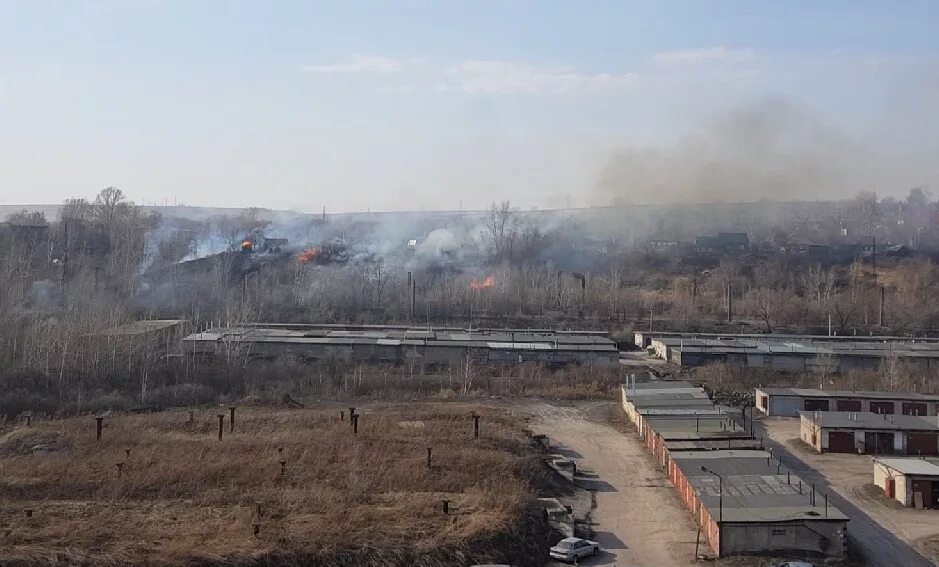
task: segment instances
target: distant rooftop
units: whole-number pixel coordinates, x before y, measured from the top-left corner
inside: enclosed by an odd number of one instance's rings
[[[939,476],[939,459],[933,458],[904,458],[882,457],[875,457],[872,461],[882,463],[888,467],[906,475],[925,476]]]
[[[439,330],[393,326],[274,325],[267,326],[247,325],[240,327],[215,328],[185,336],[184,341],[205,343],[223,341],[257,343],[293,344],[442,346],[480,348],[500,350],[551,350],[617,353],[616,343],[601,333],[596,335],[559,331],[532,330],[478,329]]]
[[[793,396],[807,398],[857,398],[885,400],[906,400],[939,401],[939,395],[935,395],[907,392],[860,391],[846,390],[829,390],[794,388],[767,388],[759,387],[757,391],[775,396]]]
[[[819,412],[807,411],[801,411],[800,416],[809,420],[819,427],[823,428],[910,431],[939,431],[939,419],[935,416],[919,416],[896,414],[880,414],[869,412],[833,412],[823,411]]]
[[[149,333],[177,326],[188,322],[182,319],[171,319],[169,320],[141,320],[128,323],[107,329],[97,334],[100,336],[131,336]]]
[[[753,438],[750,434],[739,427],[726,413],[722,415],[679,416],[645,416],[645,422],[656,434],[664,440],[694,440],[740,438]]]

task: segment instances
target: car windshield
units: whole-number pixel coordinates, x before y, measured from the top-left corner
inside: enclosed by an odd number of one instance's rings
[[[562,541],[556,546],[563,549],[570,549],[574,546],[574,542]]]

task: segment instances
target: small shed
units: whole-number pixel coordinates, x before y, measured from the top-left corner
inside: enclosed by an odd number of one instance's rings
[[[939,459],[931,458],[883,458],[879,457],[873,459],[874,483],[883,490],[888,497],[896,500],[905,506],[923,509],[939,509]]]

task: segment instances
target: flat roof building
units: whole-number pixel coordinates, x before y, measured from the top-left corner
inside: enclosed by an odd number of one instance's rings
[[[739,412],[711,404],[703,390],[685,382],[654,382],[642,384],[632,380],[622,387],[622,405],[652,455],[664,469],[716,555],[800,553],[805,555],[841,557],[845,555],[847,517],[828,503],[824,496],[812,493],[810,485],[804,483],[769,453],[762,450],[762,443],[734,420]]]
[[[241,347],[249,359],[292,359],[309,361],[326,360],[357,362],[413,363],[421,365],[442,365],[459,363],[469,358],[478,363],[519,363],[530,362],[558,366],[570,364],[614,365],[619,361],[619,353],[616,344],[601,332],[594,334],[578,332],[535,330],[454,329],[440,330],[395,327],[302,325],[247,325],[242,327],[216,328],[189,335],[183,339],[186,352],[194,355],[215,356]]]
[[[881,488],[888,497],[896,500],[905,506],[923,509],[939,509],[939,459],[931,458],[908,458],[874,457],[873,462],[874,484]]]
[[[844,557],[847,551],[847,515],[828,503],[826,497],[813,492],[809,485],[787,470],[783,470],[768,452],[757,450],[715,450],[691,452],[672,452],[667,471],[670,480],[718,556],[774,554],[781,552],[819,556]]]
[[[637,345],[652,351],[658,357],[680,366],[698,366],[713,363],[721,363],[746,367],[791,372],[813,371],[822,367],[835,371],[845,371],[855,369],[878,369],[884,359],[894,357],[916,369],[928,369],[939,365],[939,341],[932,339],[916,339],[896,337],[823,337],[807,335],[764,335],[744,334],[738,335],[702,334],[698,335],[659,333],[637,333],[634,338]]]
[[[878,414],[867,412],[800,412],[801,423],[800,438],[819,452],[830,452],[884,455],[939,455],[939,419],[935,416],[921,416]]]
[[[939,407],[939,396],[915,393],[864,391],[827,390],[794,388],[767,388],[761,387],[755,389],[755,406],[768,416],[796,417],[801,411],[837,411],[930,416],[935,416]]]

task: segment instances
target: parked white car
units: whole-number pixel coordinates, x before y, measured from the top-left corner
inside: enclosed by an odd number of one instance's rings
[[[814,564],[803,562],[793,561],[795,562],[786,562],[775,565],[774,567],[814,567]]]
[[[551,558],[565,561],[575,562],[585,557],[598,555],[600,548],[599,543],[575,537],[569,537],[562,540],[556,545],[549,549],[549,554]]]

